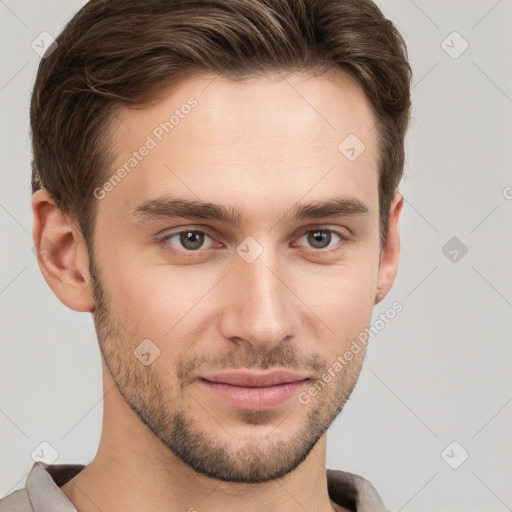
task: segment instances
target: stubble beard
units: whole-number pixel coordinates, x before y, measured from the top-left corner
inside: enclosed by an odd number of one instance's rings
[[[90,256],[90,272],[95,302],[93,316],[102,357],[119,391],[131,409],[143,423],[168,449],[196,472],[221,481],[251,484],[271,481],[285,476],[298,467],[308,456],[316,444],[342,410],[357,382],[364,358],[363,350],[346,366],[306,405],[297,401],[294,409],[307,407],[307,412],[301,424],[291,432],[279,425],[279,418],[283,414],[274,409],[259,411],[235,410],[236,419],[244,424],[257,426],[276,422],[276,426],[265,436],[256,434],[252,437],[237,439],[219,426],[219,413],[209,408],[210,415],[206,414],[204,406],[197,408],[208,417],[207,423],[198,421],[190,411],[196,398],[182,383],[184,368],[191,368],[190,362],[180,365],[175,376],[157,361],[146,367],[134,355],[133,350],[141,340],[135,339],[121,323],[111,315],[107,297],[99,279],[98,272]],[[238,367],[270,368],[275,367],[292,368],[289,361],[297,359],[296,348],[288,344],[276,346],[272,353],[261,355],[251,354]],[[310,363],[316,370],[328,368],[325,360],[318,358]],[[212,433],[220,431],[225,440]],[[285,423],[286,415],[281,421]]]

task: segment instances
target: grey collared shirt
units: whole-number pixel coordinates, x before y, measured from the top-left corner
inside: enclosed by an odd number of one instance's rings
[[[78,512],[73,505],[59,488],[81,471],[85,467],[81,465],[62,464],[46,466],[34,463],[25,483],[25,487],[14,491],[0,500],[0,512]],[[339,470],[327,469],[328,492],[332,501],[355,512],[389,512],[372,484],[361,476]]]

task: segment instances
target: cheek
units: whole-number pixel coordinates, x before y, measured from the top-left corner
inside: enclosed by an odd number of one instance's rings
[[[211,297],[215,296],[222,302],[226,297],[221,293],[229,293],[218,283],[230,265],[205,264],[195,265],[172,265],[145,248],[129,245],[119,240],[103,245],[102,259],[98,263],[101,273],[101,278],[110,301],[109,307],[113,316],[140,336],[159,339],[173,328],[173,338],[184,329],[194,329],[190,322],[199,315],[204,319],[209,314]],[[291,259],[281,262],[281,277],[305,306],[300,306],[303,326],[321,330],[322,321],[334,330],[337,339],[355,335],[370,323],[378,271],[378,239],[375,235],[374,240],[368,238],[365,242],[359,241],[337,264],[299,263]]]
[[[172,328],[174,334],[183,328],[194,315],[196,307],[215,285],[219,278],[218,272],[206,266],[174,266],[161,261],[155,262],[149,257],[143,260],[140,254],[123,254],[104,262],[105,284],[111,302],[109,307],[113,316],[137,335],[162,340]]]
[[[338,265],[329,267],[313,266],[303,268],[300,275],[296,276],[295,281],[297,286],[293,286],[294,290],[316,314],[339,335],[348,334],[366,327],[371,320],[372,311],[374,304],[378,274],[378,263],[377,258],[371,257],[373,253],[361,251],[360,257],[355,256]]]

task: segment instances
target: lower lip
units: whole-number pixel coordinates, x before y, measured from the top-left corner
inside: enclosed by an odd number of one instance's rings
[[[282,404],[298,393],[301,388],[305,385],[308,379],[266,387],[247,387],[237,386],[200,379],[199,381],[208,387],[214,393],[219,396],[230,405],[241,409],[252,410],[261,410],[273,408]]]

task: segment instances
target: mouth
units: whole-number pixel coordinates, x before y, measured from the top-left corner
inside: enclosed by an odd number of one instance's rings
[[[248,410],[264,410],[273,408],[283,404],[298,393],[306,384],[310,380],[307,376],[287,371],[277,371],[260,374],[243,371],[238,372],[231,372],[203,377],[198,379],[199,383],[206,389],[225,403],[236,408]]]

